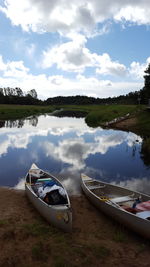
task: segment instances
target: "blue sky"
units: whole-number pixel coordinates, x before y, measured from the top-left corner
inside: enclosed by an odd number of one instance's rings
[[[140,89],[144,86],[144,71],[150,62],[150,0],[128,0],[124,1],[120,0],[70,0],[0,0],[0,87],[19,87],[26,92],[32,89],[36,89],[39,98],[44,99],[59,95],[84,95],[98,97],[102,98],[116,96]]]

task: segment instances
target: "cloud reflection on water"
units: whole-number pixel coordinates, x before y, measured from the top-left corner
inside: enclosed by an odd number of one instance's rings
[[[21,190],[25,190],[25,178],[20,178],[18,182],[14,187],[14,189]]]
[[[142,177],[141,179],[133,178],[132,177],[129,181],[126,177],[126,180],[117,182],[112,182],[112,184],[122,186],[120,187],[125,187],[137,191],[142,192],[148,194],[150,194],[150,179],[146,177]]]
[[[0,166],[1,167],[5,159],[8,164],[8,172],[13,158],[17,159],[11,168],[14,172],[14,180],[17,179],[15,183],[17,188],[21,188],[25,180],[19,180],[18,184],[17,184],[19,172],[15,171],[15,167],[18,166],[20,173],[25,174],[33,161],[42,168],[46,169],[51,172],[55,172],[58,175],[63,178],[62,181],[72,195],[80,191],[80,172],[85,172],[92,175],[93,178],[101,179],[112,182],[116,181],[117,184],[120,180],[124,184],[124,180],[129,181],[130,186],[135,186],[135,181],[141,179],[144,188],[146,183],[141,177],[146,177],[146,170],[145,169],[139,154],[140,146],[142,139],[135,134],[121,131],[104,130],[99,127],[97,128],[90,128],[85,124],[84,119],[66,118],[59,118],[51,116],[39,116],[38,121],[34,119],[34,124],[30,123],[29,118],[20,128],[14,127],[0,128]],[[3,177],[9,174],[3,170],[3,171]],[[139,168],[141,172],[139,175]]]

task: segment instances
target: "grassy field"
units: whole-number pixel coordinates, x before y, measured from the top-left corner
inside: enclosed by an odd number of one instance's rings
[[[31,115],[43,113],[52,112],[53,110],[53,108],[49,106],[44,106],[20,105],[2,105],[1,103],[0,108],[0,119],[2,120],[13,119],[17,119],[26,117]]]

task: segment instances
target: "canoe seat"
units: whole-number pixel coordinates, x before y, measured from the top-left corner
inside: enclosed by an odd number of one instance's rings
[[[133,195],[128,195],[130,196],[125,196],[113,198],[111,200],[112,202],[119,203],[131,201],[135,200],[136,198],[135,199]]]
[[[93,189],[104,188],[106,186],[104,185],[92,185],[88,186],[88,189],[92,190]]]

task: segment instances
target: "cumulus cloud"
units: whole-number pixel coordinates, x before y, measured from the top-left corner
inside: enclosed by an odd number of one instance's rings
[[[43,68],[48,68],[55,64],[57,65],[57,68],[62,70],[76,72],[83,72],[86,66],[87,67],[93,67],[95,63],[95,54],[92,54],[89,49],[85,47],[86,39],[83,35],[77,34],[69,34],[68,37],[72,39],[71,41],[63,43],[64,44],[54,46],[53,48],[49,48],[47,51],[43,51],[43,59],[42,64]]]
[[[76,34],[72,34],[68,36],[73,39],[72,40],[63,44],[54,46],[54,47],[47,50],[48,51],[43,51],[43,57],[42,64],[43,68],[47,68],[52,67],[55,63],[57,67],[57,68],[65,71],[76,72],[82,72],[88,67],[92,67],[96,68],[96,72],[99,74],[106,75],[125,76],[127,74],[127,70],[125,66],[117,61],[113,61],[107,53],[101,54],[103,55],[99,55],[96,53],[91,53],[89,49],[85,47],[86,41],[86,40],[83,35]]]
[[[62,34],[66,34],[70,31],[83,32],[86,34],[92,33],[93,30],[97,23],[102,23],[109,19],[120,21],[127,21],[139,24],[150,24],[150,2],[146,0],[128,0],[124,1],[116,0],[115,1],[109,0],[102,0],[100,3],[99,0],[82,0],[78,1],[74,0],[70,1],[64,0],[21,0],[5,0],[4,5],[0,9],[11,20],[12,24],[17,26],[19,25],[26,31],[31,30],[35,32],[58,32]]]
[[[122,8],[120,10],[114,17],[116,20],[121,21],[126,21],[134,23],[140,25],[145,24],[149,24],[150,22],[150,12],[149,7],[150,9],[150,5],[149,1],[136,1],[136,3],[135,5],[133,4],[126,6],[125,6]]]
[[[96,70],[97,73],[106,75],[110,75],[125,76],[127,74],[127,70],[125,66],[126,65],[120,64],[120,63],[116,61],[112,61],[110,57],[107,53],[105,53],[101,56],[98,56],[99,67]]]
[[[131,76],[135,77],[135,79],[141,79],[143,77],[144,73],[145,70],[150,62],[150,57],[148,57],[146,61],[146,63],[141,64],[138,62],[133,62],[131,63],[129,71],[130,75],[133,75]]]
[[[26,76],[29,70],[29,69],[25,67],[23,61],[14,61],[6,63],[5,67],[6,67],[4,74],[4,77],[13,77],[20,78]]]
[[[5,87],[9,86],[10,88],[19,87],[26,91],[36,87],[39,98],[44,99],[51,97],[57,96],[62,94],[62,90],[64,96],[81,94],[90,96],[103,98],[104,97],[116,96],[130,92],[138,90],[143,87],[143,81],[139,82],[139,77],[143,77],[145,68],[150,60],[149,57],[145,63],[141,64],[137,62],[132,63],[129,69],[125,69],[124,65],[111,60],[110,56],[105,54],[101,56],[94,53],[90,53],[88,50],[89,65],[97,65],[97,70],[103,73],[107,72],[107,74],[112,75],[116,72],[120,76],[126,73],[133,78],[138,79],[138,82],[113,82],[110,80],[102,79],[102,74],[98,77],[87,77],[79,72],[87,67],[83,63],[83,62],[79,65],[75,65],[75,63],[67,61],[64,56],[61,62],[61,67],[71,71],[70,67],[78,72],[75,78],[66,78],[62,75],[53,75],[49,76],[45,74],[34,75],[30,73],[30,69],[25,66],[23,61],[11,61],[5,62],[0,55],[0,67],[1,73],[0,82],[0,86]],[[110,70],[110,65],[112,67]]]

